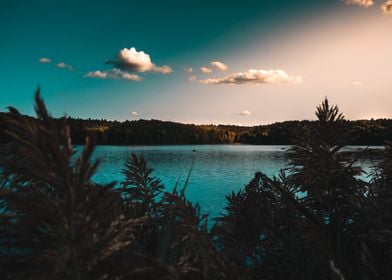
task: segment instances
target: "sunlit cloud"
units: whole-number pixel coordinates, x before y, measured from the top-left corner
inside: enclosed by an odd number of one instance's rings
[[[374,5],[376,1],[372,0],[344,0],[345,3],[349,5],[355,5],[363,7],[370,7]],[[388,15],[392,15],[392,0],[388,0],[381,4],[381,9],[384,14]]]
[[[149,55],[142,51],[138,51],[134,48],[129,49],[125,48],[118,52],[116,59],[112,60],[106,62],[106,64],[110,64],[115,67],[112,69],[103,71],[99,70],[95,71],[90,71],[83,76],[86,78],[109,79],[115,79],[133,81],[141,81],[142,77],[134,73],[152,72],[166,74],[172,73],[172,69],[168,65],[158,66],[151,62],[151,59]]]
[[[392,15],[392,0],[387,0],[389,1],[384,2],[381,7],[381,9],[383,13],[388,15]]]
[[[133,111],[131,114],[133,116],[139,116],[138,112]]]
[[[274,83],[302,83],[302,78],[299,76],[292,76],[288,75],[285,71],[279,69],[277,70],[259,70],[251,69],[245,72],[236,73],[223,78],[217,78],[201,80],[199,82],[203,84],[244,84],[251,83],[255,84]]]
[[[212,71],[212,69],[208,67],[204,66],[202,67],[200,67],[200,71],[203,73],[208,74],[206,73],[211,73]]]
[[[193,75],[189,77],[188,76],[188,80],[191,82],[195,82],[197,79],[198,78],[194,75]]]
[[[132,81],[141,81],[142,79],[141,77],[135,74],[134,74],[119,70],[120,69],[114,69],[113,72],[115,76],[121,79]]]
[[[109,71],[101,71],[99,70],[95,71],[91,71],[85,74],[84,77],[87,78],[107,79],[111,78],[112,79],[116,79],[134,81],[141,81],[142,79],[141,77],[135,74],[130,73],[123,71],[119,69],[113,69]]]
[[[246,110],[244,111],[243,111],[239,114],[243,116],[247,116],[251,115],[251,112]]]
[[[138,51],[133,47],[129,49],[125,48],[119,51],[116,58],[114,60],[110,60],[105,63],[110,64],[115,66],[115,67],[124,71],[135,72],[152,72],[166,74],[173,72],[172,68],[166,65],[160,66],[155,65],[151,60],[150,55],[142,51]]]
[[[369,7],[373,5],[374,5],[374,0],[344,0],[345,3],[349,5],[355,5],[363,7]]]
[[[103,72],[103,71],[98,70],[96,71],[91,71],[85,74],[84,77],[93,78],[105,79],[108,78],[108,74],[107,72]]]
[[[193,73],[193,68],[192,67],[188,67],[183,70],[187,73]]]
[[[60,62],[56,64],[56,67],[59,68],[63,69],[67,69],[71,71],[74,71],[75,70],[72,65],[67,64],[63,62]]]
[[[44,57],[41,58],[37,61],[40,63],[51,63],[52,62],[51,59]]]
[[[224,71],[228,70],[229,67],[225,64],[219,61],[212,61],[210,64],[214,67],[221,71]]]

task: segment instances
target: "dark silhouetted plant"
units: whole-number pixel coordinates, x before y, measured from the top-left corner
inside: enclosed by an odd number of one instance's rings
[[[299,133],[294,146],[289,151],[290,182],[296,189],[304,194],[300,201],[308,213],[313,217],[309,222],[317,221],[318,228],[315,233],[318,242],[314,241],[314,246],[318,246],[324,258],[323,262],[327,264],[333,262],[335,268],[341,270],[346,277],[351,277],[357,273],[355,267],[360,264],[360,260],[351,256],[353,247],[359,246],[352,230],[361,219],[360,215],[365,196],[366,189],[365,182],[357,178],[363,172],[353,159],[349,158],[342,152],[342,148],[346,145],[350,135],[343,117],[336,106],[330,106],[328,100],[326,99],[317,109],[316,114],[318,121]],[[354,265],[355,260],[359,263]]]
[[[123,213],[121,194],[113,188],[115,184],[99,185],[90,180],[98,166],[98,162],[90,163],[94,147],[93,138],[87,138],[85,148],[78,154],[72,146],[66,119],[59,128],[48,113],[37,89],[35,99],[37,119],[27,118],[12,108],[5,121],[5,132],[11,140],[1,148],[1,161],[2,177],[0,197],[1,204],[0,227],[0,273],[3,279],[135,279],[134,274],[146,280],[151,275],[158,275],[166,279],[176,279],[175,275],[165,266],[154,260],[141,256],[133,247],[132,233],[139,223],[139,219],[126,219]]]
[[[317,109],[316,114],[318,121],[310,123],[303,129],[296,132],[295,145],[288,151],[289,163],[287,177],[283,174],[278,178],[271,179],[260,173],[239,193],[228,196],[228,203],[225,216],[218,218],[213,230],[219,245],[232,262],[236,263],[253,279],[342,279],[365,279],[368,270],[363,268],[366,264],[363,258],[366,254],[361,234],[365,233],[364,208],[367,204],[369,187],[366,183],[358,178],[363,172],[354,159],[341,151],[346,144],[350,134],[343,117],[336,106],[330,106],[326,99]]]

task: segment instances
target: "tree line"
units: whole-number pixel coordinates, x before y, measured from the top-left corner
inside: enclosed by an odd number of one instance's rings
[[[37,91],[35,102],[37,118],[26,118],[12,107],[1,125],[9,140],[0,147],[0,273],[4,279],[222,279],[267,280],[312,279],[372,279],[377,280],[392,279],[392,142],[386,142],[383,157],[366,181],[362,180],[363,171],[354,158],[346,156],[341,150],[351,139],[349,124],[336,106],[332,106],[325,99],[316,111],[317,121],[304,126],[293,134],[293,145],[287,152],[289,163],[277,177],[269,177],[259,171],[241,191],[228,194],[225,211],[208,226],[208,213],[201,213],[199,205],[186,200],[186,189],[192,177],[191,171],[184,185],[177,184],[171,189],[165,187],[143,158],[132,154],[124,164],[123,173],[125,178],[118,188],[115,183],[101,185],[91,179],[100,162],[91,160],[94,149],[94,136],[88,136],[83,149],[79,154],[74,151],[68,119],[55,120],[51,117]]]
[[[87,120],[68,117],[67,122],[70,128],[74,144],[83,144],[88,135],[94,134],[98,145],[161,145],[196,144],[233,144],[280,145],[292,145],[294,142],[294,136],[297,131],[301,131],[304,127],[315,124],[317,121],[288,121],[264,125],[249,127],[229,125],[203,125],[185,124],[167,121],[153,120],[139,120],[119,122],[118,121],[96,120],[89,119]],[[344,121],[351,134],[349,141],[349,145],[382,145],[388,139],[392,139],[392,120],[388,119],[373,119],[369,120]],[[0,113],[0,121],[6,117],[7,113]],[[61,126],[61,120],[57,118],[56,122]],[[0,140],[4,141],[5,135]]]

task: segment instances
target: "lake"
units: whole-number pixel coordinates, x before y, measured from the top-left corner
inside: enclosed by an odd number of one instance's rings
[[[210,217],[215,217],[222,212],[226,204],[225,195],[233,191],[237,191],[249,182],[257,171],[261,171],[270,176],[277,175],[281,169],[285,167],[287,163],[286,152],[289,146],[226,145],[186,145],[182,146],[97,146],[94,156],[102,161],[100,167],[93,178],[96,182],[105,183],[123,180],[122,169],[127,158],[133,153],[144,155],[148,163],[154,170],[153,174],[161,179],[167,190],[171,191],[179,178],[181,187],[185,181],[193,162],[194,164],[186,194],[187,198],[193,202],[199,202],[203,212],[210,213]],[[360,163],[366,172],[370,171],[375,162],[370,160],[361,160]],[[347,147],[346,150],[356,151],[359,147]]]

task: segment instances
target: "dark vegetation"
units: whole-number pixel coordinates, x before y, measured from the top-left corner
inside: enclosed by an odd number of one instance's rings
[[[14,109],[2,119],[1,128],[9,140],[0,147],[0,274],[2,279],[261,279],[269,280],[313,279],[392,279],[392,143],[387,141],[382,159],[367,182],[357,177],[363,172],[352,157],[348,158],[340,151],[350,140],[350,123],[345,121],[336,106],[330,106],[327,99],[316,110],[318,121],[304,125],[291,136],[295,145],[288,151],[289,165],[278,177],[270,178],[259,172],[243,190],[228,195],[226,211],[208,227],[208,216],[200,212],[200,207],[189,202],[184,195],[187,184],[174,186],[173,191],[167,191],[142,157],[131,156],[124,166],[125,179],[117,189],[114,184],[102,185],[90,180],[100,162],[91,162],[91,156],[94,150],[94,137],[88,137],[83,151],[77,154],[73,148],[67,119],[55,120],[50,117],[38,92],[35,99],[37,118],[26,118]]]
[[[116,121],[98,120],[94,120],[90,119],[86,120],[68,117],[67,121],[74,144],[84,144],[86,137],[92,134],[95,134],[96,144],[101,145],[164,145],[187,144],[232,144],[237,143],[241,144],[290,145],[295,143],[295,133],[310,125],[314,125],[316,121],[288,121],[266,125],[250,127],[227,125],[202,125],[184,124],[166,121],[152,120],[140,120],[120,122]],[[387,119],[370,120],[344,121],[351,132],[351,136],[348,140],[348,145],[383,145],[386,139],[392,139],[392,120]],[[7,113],[0,113],[0,120],[7,117]],[[58,119],[54,121],[61,127],[62,121]]]

